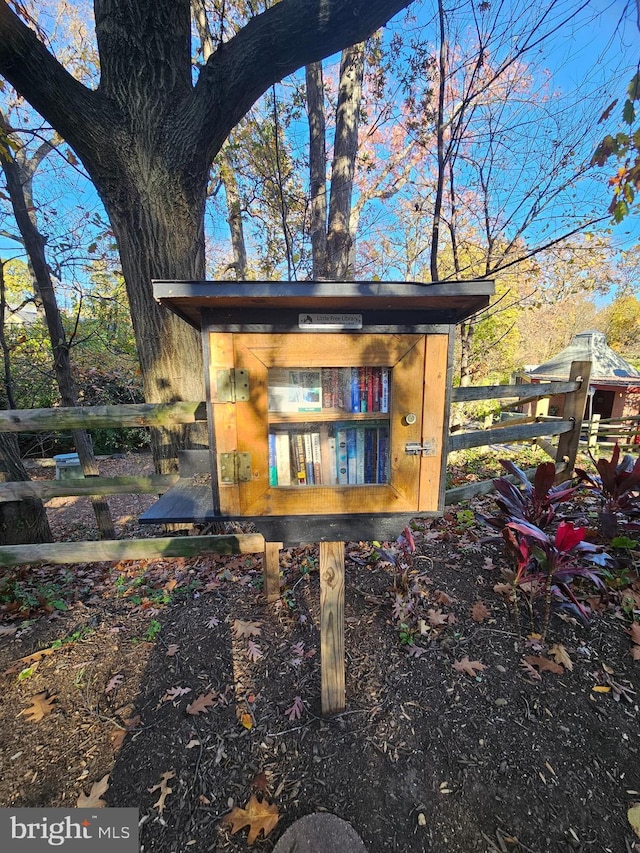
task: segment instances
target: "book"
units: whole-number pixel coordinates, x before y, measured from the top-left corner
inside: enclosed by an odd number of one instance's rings
[[[275,437],[276,463],[277,469],[277,482],[278,486],[291,486],[291,452],[289,434],[285,432],[276,432]]]
[[[322,464],[321,447],[321,438],[319,432],[315,432],[311,434],[312,465],[313,467],[313,481],[315,485],[322,485],[324,481],[323,478]]]
[[[268,408],[270,412],[291,413],[322,412],[322,391],[321,370],[273,368],[268,371]]]
[[[365,484],[365,432],[364,427],[359,426],[356,430],[356,484]]]
[[[382,367],[381,370],[381,381],[380,404],[380,413],[389,413],[390,374],[389,368]]]
[[[297,433],[292,436],[295,484],[300,485],[306,485],[306,471],[304,447],[304,442],[302,433]]]
[[[313,459],[312,441],[311,434],[307,432],[303,433],[304,453],[304,461],[306,485],[311,485],[315,484],[315,477]]]
[[[347,454],[347,480],[348,484],[353,485],[357,483],[357,430],[354,428],[349,428],[346,432]]]
[[[337,480],[338,484],[348,484],[348,478],[347,442],[347,430],[343,427],[339,427],[336,432],[336,449],[337,471]]]
[[[269,477],[269,486],[278,486],[278,475],[276,451],[276,435],[273,433],[269,433],[268,438],[268,455]]]

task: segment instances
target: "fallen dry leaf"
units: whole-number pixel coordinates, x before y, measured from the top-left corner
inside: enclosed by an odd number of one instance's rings
[[[570,671],[573,671],[573,663],[566,649],[563,644],[557,643],[550,648],[549,652],[556,662],[556,663],[560,664]]]
[[[247,645],[247,653],[249,658],[252,662],[256,662],[264,656],[262,651],[256,643],[249,639]]]
[[[188,714],[195,715],[208,712],[217,702],[217,695],[213,692],[210,691],[209,693],[203,694],[198,697],[191,703],[187,705],[186,710]]]
[[[166,653],[166,656],[175,656],[179,649],[179,644],[173,643],[168,645]]]
[[[93,784],[88,796],[83,793],[79,795],[76,805],[79,808],[102,808],[107,806],[107,803],[101,799],[102,795],[109,789],[109,774],[107,774],[98,781]]]
[[[172,701],[191,692],[191,687],[184,687],[176,686],[168,689],[162,697],[161,702]]]
[[[529,676],[535,681],[539,681],[543,678],[538,671],[530,664],[525,660],[523,660],[519,663]]]
[[[477,622],[480,623],[491,616],[491,612],[481,600],[477,600],[470,609],[470,614],[472,619]]]
[[[432,627],[440,627],[446,624],[448,619],[447,615],[442,613],[442,611],[440,610],[429,609],[427,612],[427,619],[429,623]]]
[[[152,793],[159,789],[160,791],[159,799],[152,805],[158,809],[159,814],[162,814],[164,810],[166,797],[171,794],[173,789],[167,784],[169,780],[175,777],[175,772],[171,771],[167,771],[162,774],[160,782],[147,790]]]
[[[278,823],[279,817],[277,806],[269,803],[265,800],[259,801],[256,796],[252,794],[246,808],[234,807],[229,814],[223,820],[223,824],[231,826],[230,833],[234,834],[247,825],[250,827],[247,842],[250,846],[256,841],[261,832],[267,837]]]
[[[233,633],[236,638],[248,638],[261,635],[261,623],[254,621],[245,621],[236,619],[233,623]]]
[[[479,661],[470,661],[466,655],[460,660],[454,661],[453,666],[454,669],[459,672],[468,674],[470,676],[475,678],[479,672],[487,668],[486,666]]]
[[[54,695],[50,695],[46,690],[31,697],[31,705],[20,713],[27,719],[33,722],[38,722],[52,712],[54,703],[57,697]]]
[[[634,803],[628,810],[627,815],[629,824],[630,824],[636,836],[640,837],[640,803]]]
[[[538,669],[540,673],[547,671],[557,674],[562,675],[565,671],[563,666],[542,656],[536,655],[527,655],[524,659],[527,664]]]
[[[253,716],[249,713],[245,712],[240,715],[240,721],[243,727],[248,730],[251,730],[253,726]]]
[[[124,675],[119,673],[113,676],[112,677],[105,688],[105,693],[111,692],[119,687],[122,683],[124,679]]]
[[[111,733],[110,737],[112,748],[115,753],[119,751],[123,744],[127,734],[135,729],[141,721],[141,715],[136,715],[134,716],[123,719],[123,727],[120,727]]]

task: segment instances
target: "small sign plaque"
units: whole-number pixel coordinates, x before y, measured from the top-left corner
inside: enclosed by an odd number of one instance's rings
[[[335,330],[358,329],[362,329],[362,314],[326,313],[301,313],[299,316],[299,328],[311,331],[318,330]]]

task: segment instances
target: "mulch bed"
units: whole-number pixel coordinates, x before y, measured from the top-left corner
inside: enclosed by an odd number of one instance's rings
[[[617,592],[597,603],[589,629],[555,613],[545,649],[534,639],[519,641],[502,596],[493,590],[507,564],[499,546],[479,544],[482,535],[469,512],[453,507],[442,520],[415,523],[416,552],[400,570],[367,543],[347,544],[346,615],[347,711],[325,720],[320,715],[319,585],[317,549],[312,545],[282,552],[282,597],[268,606],[261,592],[261,558],[243,557],[23,568],[14,575],[30,593],[21,612],[6,603],[0,611],[0,666],[3,702],[0,707],[0,806],[74,806],[83,794],[95,805],[139,807],[142,851],[247,851],[247,829],[231,834],[226,819],[254,795],[276,805],[280,822],[267,838],[259,837],[252,848],[267,851],[297,818],[318,811],[332,812],[353,824],[371,853],[433,853],[585,851],[620,853],[640,850],[626,811],[640,799],[638,706],[640,666],[631,656],[630,616]]]

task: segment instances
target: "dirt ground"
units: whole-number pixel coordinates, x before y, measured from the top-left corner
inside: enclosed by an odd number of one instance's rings
[[[640,852],[640,841],[628,821],[628,809],[640,800],[639,662],[633,660],[629,632],[633,610],[640,610],[640,582],[634,570],[627,575],[625,591],[612,589],[604,599],[589,598],[595,613],[588,629],[556,613],[544,649],[535,638],[519,642],[502,595],[494,590],[508,564],[499,547],[478,541],[486,534],[467,507],[451,507],[443,519],[413,524],[417,552],[403,557],[399,545],[347,544],[346,611],[347,711],[325,720],[320,715],[319,587],[317,550],[313,545],[281,552],[282,597],[268,606],[261,592],[260,556],[22,568],[4,575],[0,599],[0,806],[74,806],[84,795],[92,805],[139,807],[142,850],[163,853],[247,850],[247,827],[232,835],[227,820],[254,797],[277,808],[278,824],[266,839],[260,834],[252,849],[267,851],[297,818],[318,811],[332,812],[353,824],[371,853],[545,853],[549,851]],[[54,501],[48,507],[51,522],[58,539],[87,538],[91,520],[88,501]],[[122,535],[136,534],[135,519],[149,497],[110,499]],[[104,474],[124,473],[131,460],[110,460]]]

